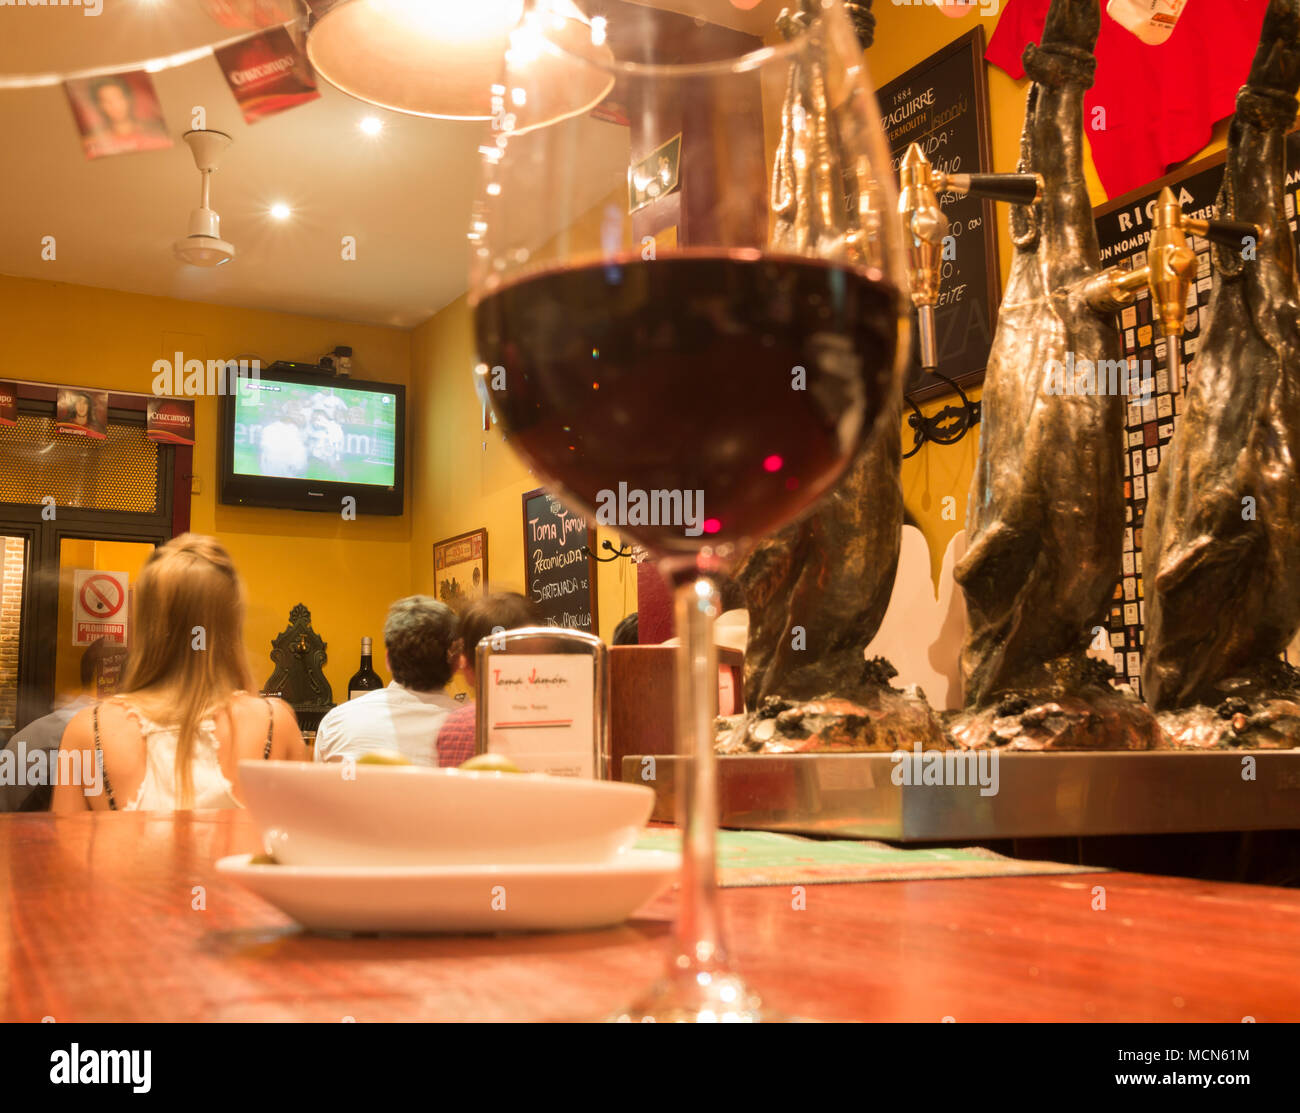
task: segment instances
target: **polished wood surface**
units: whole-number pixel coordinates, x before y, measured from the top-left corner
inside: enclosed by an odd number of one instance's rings
[[[246,812],[206,812],[175,817],[134,813],[0,816],[0,1019],[13,1021],[264,1020],[360,1021],[490,1019],[582,1020],[600,1017],[642,990],[660,968],[673,908],[671,894],[652,903],[621,928],[586,933],[481,937],[323,937],[306,934],[270,905],[214,872],[215,858],[258,849],[255,828]],[[776,1008],[808,1018],[906,1021],[1053,1020],[1300,1020],[1300,891],[1118,873],[1059,876],[807,886],[801,911],[789,887],[726,890],[721,898],[737,963]],[[1093,910],[1097,885],[1105,887],[1105,910]]]

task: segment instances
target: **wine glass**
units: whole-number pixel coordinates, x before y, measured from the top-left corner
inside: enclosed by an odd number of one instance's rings
[[[602,18],[540,2],[514,34],[493,99],[497,114],[482,147],[482,188],[471,225],[470,303],[481,376],[508,442],[531,468],[570,503],[647,545],[673,587],[679,649],[676,679],[679,820],[683,838],[681,901],[668,968],[660,981],[618,1020],[758,1020],[774,1014],[728,964],[715,886],[715,725],[718,673],[712,626],[720,603],[720,580],[755,540],[811,510],[853,462],[894,397],[906,356],[907,309],[898,287],[905,274],[888,155],[859,40],[839,0],[758,0],[749,8],[718,6],[733,26],[722,27],[650,6],[602,0]]]

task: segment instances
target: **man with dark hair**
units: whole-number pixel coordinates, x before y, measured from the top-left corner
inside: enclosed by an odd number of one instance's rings
[[[612,638],[612,644],[616,646],[635,645],[639,644],[638,629],[638,612],[633,612],[620,621],[615,628]]]
[[[462,647],[459,659],[459,668],[471,688],[476,688],[476,650],[480,641],[500,632],[537,624],[540,620],[535,608],[524,596],[516,593],[495,593],[478,598],[466,606],[461,617]],[[436,740],[437,764],[441,766],[457,766],[475,755],[477,707],[471,699],[443,721]]]
[[[452,676],[460,656],[460,624],[452,609],[428,596],[415,595],[392,604],[383,629],[387,665],[393,679],[387,688],[372,691],[334,708],[321,719],[314,748],[316,761],[337,761],[379,751],[399,752],[414,764],[428,766],[435,764],[433,742],[444,719],[457,707],[456,701],[443,690]]]

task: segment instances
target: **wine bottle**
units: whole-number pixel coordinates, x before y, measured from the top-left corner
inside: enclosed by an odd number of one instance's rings
[[[354,699],[371,691],[384,687],[383,682],[372,667],[372,638],[363,636],[362,641],[360,668],[350,679],[348,683],[348,700]]]

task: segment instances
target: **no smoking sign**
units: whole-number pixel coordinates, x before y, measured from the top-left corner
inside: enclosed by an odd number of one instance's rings
[[[114,643],[125,644],[127,629],[127,595],[129,579],[127,573],[92,570],[75,570],[74,575],[74,601],[73,646],[87,646],[102,638]]]

